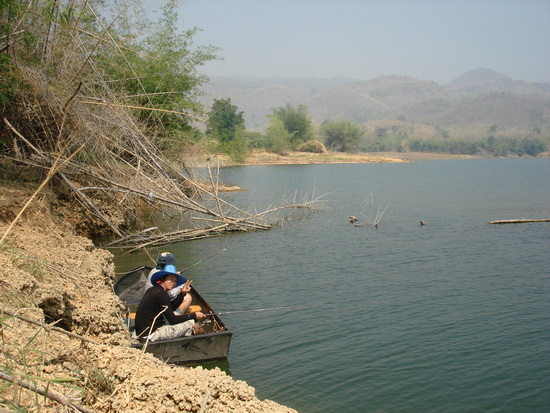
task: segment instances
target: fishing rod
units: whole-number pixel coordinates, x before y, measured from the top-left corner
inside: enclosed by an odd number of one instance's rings
[[[204,314],[206,316],[222,315],[240,313],[253,312],[272,311],[281,310],[300,309],[309,308],[314,306],[307,307],[299,306],[286,306],[288,307],[283,307],[265,308],[246,310],[242,310],[223,312],[216,312]]]
[[[239,244],[245,240],[242,240],[236,244],[228,246],[217,252],[187,267],[180,271],[179,272],[180,274],[202,263],[207,260],[212,258],[222,253],[228,249],[235,246],[235,245]],[[144,249],[147,254],[152,261],[156,263],[157,261],[151,257],[151,256],[146,249]]]
[[[222,253],[228,249],[240,243],[239,241],[239,243],[226,247],[219,251],[187,267],[180,271],[180,273],[182,273],[200,264],[205,261],[214,257]],[[244,240],[240,241],[243,242]]]
[[[228,246],[219,251],[187,267],[180,271],[180,273],[182,273],[218,255],[229,249],[241,244],[242,243],[250,239],[248,238],[244,238],[242,239],[236,243]]]
[[[228,246],[201,260],[196,262],[193,264],[189,266],[184,268],[184,269],[179,271],[180,274],[187,271],[196,266],[218,255],[219,255],[225,251],[238,245],[248,240],[249,239],[245,238],[234,244]],[[152,261],[156,262],[155,260]]]

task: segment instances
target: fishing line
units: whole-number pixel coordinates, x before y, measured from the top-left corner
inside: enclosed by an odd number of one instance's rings
[[[206,316],[223,315],[239,313],[255,312],[272,311],[284,310],[307,309],[316,307],[320,307],[320,305],[314,305],[310,306],[291,306],[279,307],[265,308],[245,310],[238,310],[234,311],[220,312],[209,313],[203,314]]]

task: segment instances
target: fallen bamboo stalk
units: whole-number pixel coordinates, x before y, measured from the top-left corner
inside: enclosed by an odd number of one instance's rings
[[[62,166],[72,166],[78,172],[119,188],[126,190],[131,193],[136,194],[145,198],[149,198],[149,194],[118,183],[108,179],[90,171],[89,169],[84,169],[69,162],[74,154],[63,162]],[[185,198],[190,205],[186,205],[180,202],[173,201],[166,198],[155,196],[156,199],[168,204],[177,206],[182,208],[217,216],[218,215],[206,208],[202,205],[188,198]],[[50,164],[55,164],[55,161],[53,161],[49,158],[41,151],[35,147],[26,139],[20,134],[14,130],[15,133],[43,159]],[[185,196],[173,182],[165,175],[169,183],[183,195]],[[155,166],[162,172],[162,168],[158,163],[153,160]],[[9,126],[11,126],[5,118],[4,120]],[[142,149],[146,150],[143,145],[141,145]]]
[[[149,193],[123,185],[108,179],[90,171],[69,163],[65,166],[72,166],[76,172],[83,174],[113,186],[129,193],[136,195],[145,199],[151,199]],[[174,201],[160,196],[154,196],[153,199],[169,205],[206,214],[217,216],[217,214],[201,205],[187,198],[185,199],[189,204],[187,205],[181,202]],[[35,165],[47,169],[47,166]],[[101,188],[100,190],[106,190]]]
[[[144,235],[145,233],[150,232],[156,230],[158,230],[158,227],[152,227],[145,229],[137,233],[131,234],[125,237],[115,240],[104,246],[105,247],[109,247],[128,240],[129,239],[140,237]]]
[[[97,190],[105,191],[107,190],[125,192],[135,195],[147,200],[151,200],[150,194],[140,190],[129,187],[113,181],[90,171],[69,163],[66,166],[75,168],[76,172],[86,175],[105,183],[113,186],[117,188],[97,188]],[[184,198],[186,203],[174,201],[161,196],[155,195],[153,199],[162,203],[173,206],[221,218],[226,220],[227,218],[211,210],[187,197]],[[218,201],[223,203],[246,214],[250,218],[259,218],[262,214],[253,215],[248,212],[243,211],[226,202],[218,197],[216,197]],[[232,218],[233,223],[241,223],[244,218]],[[272,227],[268,224],[253,223],[256,225],[262,226],[266,229]],[[52,163],[48,158],[41,154],[46,161]],[[93,187],[86,187],[85,190],[93,190]],[[278,209],[274,209],[263,213],[273,212]],[[82,195],[81,191],[75,191],[77,194]],[[48,168],[45,166],[33,164],[37,166]],[[216,194],[210,194],[214,196]]]
[[[140,245],[133,248],[126,252],[130,253],[146,247],[151,247],[169,244],[184,241],[189,241],[207,238],[219,235],[223,233],[235,232],[229,229],[221,229],[223,230],[211,231],[202,231],[197,234],[193,234],[170,239],[158,239],[152,240]],[[121,246],[118,248],[129,248],[132,246]],[[240,232],[245,232],[244,230]]]
[[[488,224],[510,224],[518,223],[539,222],[550,222],[550,219],[516,219],[514,220],[497,220],[488,222]]]
[[[15,378],[3,371],[0,371],[0,379],[10,382],[24,388],[37,393],[55,401],[65,406],[67,406],[84,413],[93,413],[94,411],[81,406],[77,404],[72,401],[67,397],[61,394],[47,389],[25,380]]]
[[[203,217],[192,217],[193,220],[211,222],[217,223],[225,225],[235,225],[239,226],[242,225],[247,226],[251,226],[257,228],[271,229],[272,225],[265,223],[261,223],[250,220],[249,221],[249,217],[243,218],[231,218],[219,219]]]
[[[175,114],[184,115],[203,122],[206,122],[206,120],[202,118],[195,116],[185,112],[170,110],[158,108],[152,108],[140,106],[129,105],[119,104],[104,102],[98,102],[82,100],[78,102],[81,103],[88,104],[103,105],[115,107],[143,110]]]
[[[109,227],[118,237],[123,237],[123,235],[118,228],[114,226],[88,198],[69,180],[63,172],[58,172],[59,175],[74,193],[78,200],[87,208]]]
[[[82,169],[75,166],[76,170],[80,173],[87,175],[100,181],[111,185],[115,187],[120,188],[126,190],[130,193],[140,196],[147,199],[151,199],[149,193],[123,185],[91,172],[91,171]],[[195,202],[194,202],[188,198],[184,198],[188,203],[187,205],[180,202],[178,202],[162,197],[155,195],[153,199],[160,201],[166,204],[182,208],[183,209],[192,210],[206,214],[217,215],[214,212]]]
[[[142,244],[136,245],[135,241],[128,237],[124,239],[115,240],[105,247],[126,248],[132,248],[130,252],[146,247],[150,247],[158,245],[172,243],[187,240],[199,239],[209,237],[213,234],[218,234],[236,231],[238,227],[238,231],[245,232],[252,230],[268,230],[272,228],[272,225],[254,222],[244,218],[237,219],[235,218],[231,220],[227,219],[223,221],[213,219],[209,220],[220,224],[208,227],[185,229],[172,232],[149,236],[144,233],[138,240]],[[126,243],[122,242],[125,240],[129,242]]]
[[[219,215],[222,219],[225,219],[223,210],[221,206],[220,199],[218,195],[219,194],[218,189],[218,184],[219,182],[217,178],[215,183],[214,181],[210,165],[210,164],[209,160],[207,164],[208,168],[208,171],[212,187],[216,202],[218,207]]]
[[[61,161],[61,154],[53,161],[51,166],[48,172],[46,177],[40,185],[28,200],[15,218],[8,227],[0,240],[0,243],[3,243],[15,224],[23,214],[30,204],[36,197],[37,195],[50,180],[53,176],[61,170],[65,164],[69,162],[85,145],[81,145],[78,149],[71,154],[67,159]],[[2,118],[6,124],[18,137],[22,139],[26,142],[35,150],[40,154],[42,153],[33,146],[16,130],[6,118]]]

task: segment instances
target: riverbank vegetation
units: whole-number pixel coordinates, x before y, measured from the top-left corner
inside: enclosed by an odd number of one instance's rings
[[[33,180],[56,191],[61,208],[66,220],[74,223],[79,233],[96,238],[101,235],[112,239],[111,247],[131,249],[219,235],[228,232],[270,229],[284,211],[286,216],[315,209],[315,200],[296,200],[260,213],[247,211],[225,202],[220,196],[220,186],[215,171],[209,168],[207,176],[198,177],[186,161],[206,139],[220,142],[218,147],[237,158],[243,151],[238,143],[243,140],[242,118],[235,116],[227,123],[222,115],[217,123],[214,110],[207,117],[207,111],[197,100],[201,85],[208,80],[197,69],[206,62],[217,58],[215,46],[194,46],[195,27],[182,32],[178,28],[177,1],[165,2],[156,20],[148,21],[138,2],[125,4],[82,1],[26,1],[8,0],[0,4],[2,50],[0,62],[2,77],[0,92],[0,145],[4,178]],[[187,228],[166,232],[155,220],[157,216],[176,218],[187,223]],[[209,125],[206,138],[195,124]]]
[[[230,156],[233,161],[244,163],[252,150],[264,150],[283,156],[293,151],[320,153],[332,152],[357,153],[368,153],[393,152],[402,153],[417,152],[490,157],[527,156],[535,157],[549,153],[550,137],[533,130],[529,133],[518,132],[515,136],[508,131],[505,135],[499,132],[498,125],[493,125],[484,132],[477,131],[465,136],[453,136],[450,131],[440,127],[429,128],[424,125],[418,127],[403,121],[376,122],[377,126],[355,122],[342,118],[326,120],[316,128],[305,104],[296,106],[289,105],[272,109],[272,113],[268,115],[269,123],[265,132],[247,132],[244,128],[243,112],[228,99],[215,100],[209,115],[211,119],[215,119],[218,130],[213,133],[213,128],[207,129],[206,138],[218,138],[220,143],[216,146],[210,145],[210,149],[215,149]],[[228,129],[233,133],[227,134]]]

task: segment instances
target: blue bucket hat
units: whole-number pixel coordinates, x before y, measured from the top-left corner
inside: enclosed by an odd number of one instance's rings
[[[158,271],[154,273],[151,277],[151,284],[154,285],[158,283],[162,277],[169,275],[173,275],[177,276],[177,280],[176,287],[183,285],[187,280],[186,278],[176,272],[176,267],[172,265],[166,265],[164,270]]]

